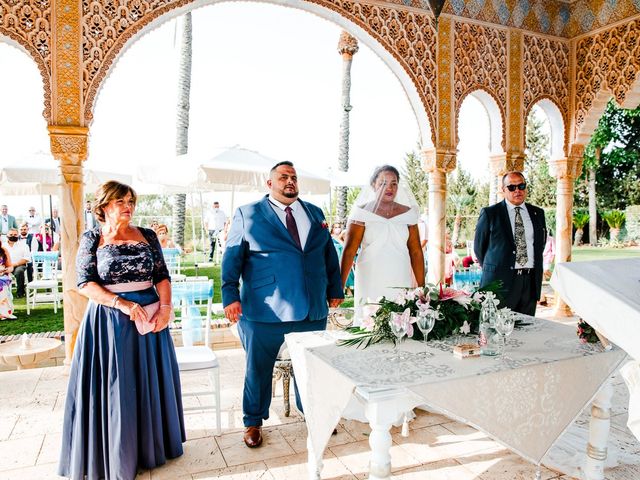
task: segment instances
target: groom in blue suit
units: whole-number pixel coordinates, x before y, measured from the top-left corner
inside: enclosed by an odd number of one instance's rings
[[[297,174],[291,162],[280,162],[272,168],[267,183],[270,193],[260,201],[238,208],[229,231],[222,261],[222,297],[226,317],[233,322],[238,322],[238,329],[246,356],[246,371],[243,400],[244,442],[250,448],[258,447],[262,442],[262,421],[268,418],[272,392],[272,378],[274,365],[286,333],[325,330],[328,306],[337,307],[344,297],[342,290],[338,258],[322,212],[318,207],[298,199]]]

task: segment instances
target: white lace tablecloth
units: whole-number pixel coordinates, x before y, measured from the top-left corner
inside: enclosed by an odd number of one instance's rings
[[[556,265],[551,283],[553,287],[574,312],[600,333],[627,352],[634,360],[620,370],[630,390],[629,418],[628,426],[637,438],[640,439],[640,258],[584,262],[569,262]]]
[[[411,408],[424,404],[482,430],[526,459],[538,463],[554,442],[592,399],[604,381],[614,372],[627,354],[618,348],[606,352],[598,345],[580,343],[573,328],[545,320],[532,319],[533,324],[515,331],[509,339],[507,348],[508,362],[489,357],[458,359],[452,355],[450,346],[443,342],[429,342],[430,350],[436,355],[428,358],[421,354],[425,345],[414,340],[402,344],[403,360],[399,363],[393,362],[393,349],[389,344],[375,345],[364,350],[336,345],[337,332],[291,333],[286,337],[304,410],[311,446],[318,459],[324,451],[332,431],[355,391],[387,391],[411,398]]]

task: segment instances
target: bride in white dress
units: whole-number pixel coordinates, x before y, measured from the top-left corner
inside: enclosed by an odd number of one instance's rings
[[[395,298],[399,292],[398,288],[406,288],[424,285],[424,262],[417,225],[418,221],[418,206],[405,189],[399,185],[400,176],[397,169],[388,165],[376,168],[371,179],[371,189],[360,196],[356,201],[348,219],[347,235],[341,262],[341,270],[343,285],[346,281],[356,254],[354,301],[356,308],[356,318],[362,318],[362,306],[375,301],[383,296],[389,299]]]

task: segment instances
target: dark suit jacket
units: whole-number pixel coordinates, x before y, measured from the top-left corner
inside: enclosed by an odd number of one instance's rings
[[[58,230],[58,225],[57,227],[56,222],[53,221],[54,219],[50,217],[46,219],[45,222],[46,223],[50,224],[53,232],[59,233]],[[60,224],[60,228],[62,224],[61,221],[61,217],[58,217],[54,220],[57,220]]]
[[[503,290],[508,290],[516,274],[514,268],[516,257],[516,246],[505,200],[481,210],[476,228],[474,244],[474,249],[482,269],[481,286],[485,286],[495,280],[501,280],[503,284]],[[525,203],[528,212],[533,225],[534,235],[534,276],[537,298],[539,298],[541,289],[543,270],[543,264],[542,255],[546,240],[546,226],[544,212],[541,208]]]
[[[242,303],[243,320],[263,322],[282,322],[325,319],[328,313],[327,299],[343,297],[338,258],[321,209],[309,203],[300,201],[310,220],[310,230],[303,250],[298,247],[265,196],[262,200],[237,209],[228,236],[222,262],[222,297],[224,307],[238,300]]]

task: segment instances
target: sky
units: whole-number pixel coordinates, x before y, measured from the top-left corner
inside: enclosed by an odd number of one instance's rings
[[[193,11],[193,59],[189,151],[204,158],[214,149],[236,145],[257,151],[278,160],[289,160],[304,169],[326,176],[329,168],[337,169],[341,98],[342,59],[336,50],[341,28],[311,13],[275,5],[233,2],[204,7]],[[90,133],[88,167],[134,174],[138,165],[156,165],[160,168],[174,168],[176,99],[181,20],[170,20],[136,41],[115,64],[97,97]],[[403,166],[405,153],[416,149],[419,139],[417,121],[401,84],[392,72],[376,54],[360,42],[360,50],[354,57],[352,68],[350,131],[350,168],[360,173],[372,171],[375,166],[385,163]],[[36,66],[24,53],[0,40],[0,166],[22,161],[34,152],[50,150],[45,122],[42,116],[42,84]],[[476,178],[485,180],[487,172],[489,126],[486,113],[478,101],[469,96],[462,106],[458,162]],[[11,210],[26,210],[28,203],[39,204],[39,199],[6,197]],[[252,200],[257,194],[236,197],[236,203]],[[231,200],[227,193],[214,194],[224,203]]]

